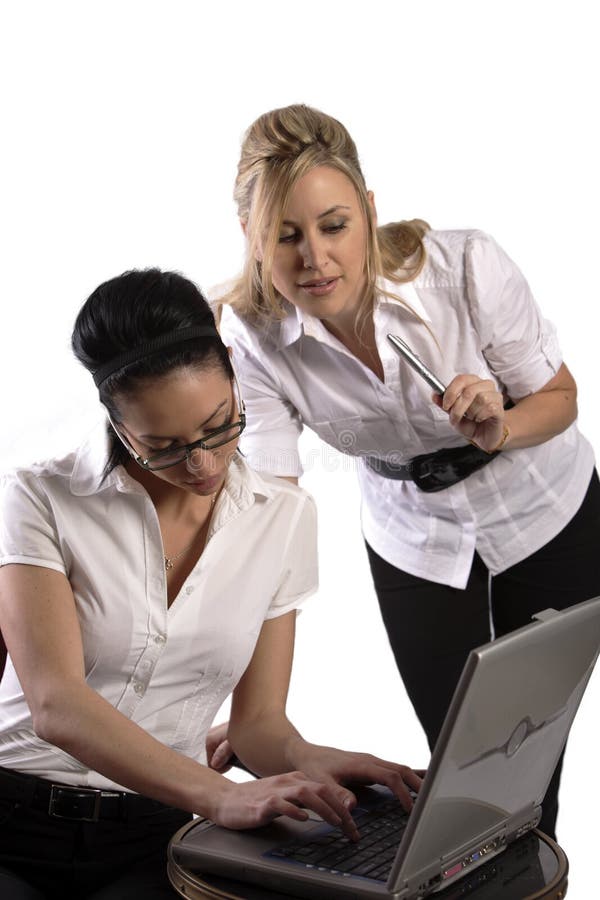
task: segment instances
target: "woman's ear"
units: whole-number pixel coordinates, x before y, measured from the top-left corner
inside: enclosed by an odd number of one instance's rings
[[[367,197],[369,205],[371,209],[373,218],[375,225],[377,225],[377,212],[374,197],[374,192],[370,190],[367,193]]]
[[[248,225],[247,221],[240,219],[240,225],[244,235],[248,241]],[[261,249],[258,244],[255,250],[254,255],[257,262],[262,262],[262,256]]]

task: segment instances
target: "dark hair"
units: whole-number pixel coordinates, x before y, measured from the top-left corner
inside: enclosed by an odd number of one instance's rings
[[[74,354],[87,370],[93,373],[117,357],[163,335],[193,327],[215,327],[215,319],[208,303],[196,285],[178,273],[151,268],[144,270],[131,270],[101,284],[84,303],[76,318],[71,341]],[[180,368],[192,367],[205,368],[220,367],[230,380],[234,375],[227,348],[216,334],[198,338],[160,351],[119,368],[107,377],[99,386],[99,399],[115,421],[121,421],[115,398],[133,393],[144,383],[164,376]],[[109,427],[111,449],[104,475],[129,460],[128,452]]]

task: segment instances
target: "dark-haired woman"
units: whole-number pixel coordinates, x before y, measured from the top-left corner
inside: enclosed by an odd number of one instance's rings
[[[316,586],[314,505],[308,495],[290,484],[251,472],[235,449],[245,424],[244,409],[227,351],[217,334],[210,309],[195,287],[179,275],[152,270],[127,273],[98,287],[77,317],[72,343],[76,356],[92,373],[111,424],[69,456],[10,473],[2,479],[0,562],[0,627],[10,654],[0,691],[0,892],[3,899],[74,896],[104,898],[169,896],[163,855],[170,835],[196,812],[232,829],[258,825],[282,814],[303,820],[306,806],[357,837],[350,810],[355,799],[343,783],[350,779],[386,783],[410,806],[407,784],[418,789],[420,779],[407,768],[370,757],[306,743],[285,717],[296,607]],[[237,785],[206,766],[205,737],[216,710],[233,690],[230,740],[242,760],[263,779]]]

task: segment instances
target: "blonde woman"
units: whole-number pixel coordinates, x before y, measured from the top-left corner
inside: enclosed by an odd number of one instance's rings
[[[377,227],[375,200],[364,181],[354,143],[342,123],[308,106],[296,105],[266,113],[253,123],[244,137],[235,188],[239,217],[247,239],[247,259],[242,275],[214,298],[223,304],[222,335],[233,348],[250,418],[241,446],[252,467],[295,480],[302,472],[296,441],[305,424],[336,449],[355,456],[362,499],[362,528],[380,607],[400,673],[430,743],[434,743],[469,649],[526,623],[537,610],[550,606],[562,608],[600,593],[600,565],[595,540],[600,522],[600,491],[592,449],[576,427],[576,385],[563,360],[552,325],[543,318],[519,269],[490,236],[477,231],[434,231],[421,219]],[[388,332],[401,336],[448,388],[436,396],[394,352],[386,339]],[[553,836],[557,810],[558,769],[544,804],[543,830]],[[212,765],[219,766],[227,752],[226,743],[216,750]],[[217,747],[224,731],[213,733],[209,749]]]

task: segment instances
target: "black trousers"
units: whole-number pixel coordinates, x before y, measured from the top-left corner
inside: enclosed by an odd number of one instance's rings
[[[0,897],[5,900],[129,900],[171,900],[178,895],[168,882],[166,848],[174,832],[193,817],[189,813],[168,807],[130,822],[109,821],[87,822],[54,818],[43,812],[24,807],[0,798]]]
[[[595,471],[585,497],[577,513],[558,535],[538,551],[505,571],[491,578],[481,558],[475,555],[467,586],[462,590],[431,582],[407,573],[386,562],[367,545],[369,560],[383,619],[400,674],[431,748],[435,743],[470,649],[491,640],[490,615],[496,638],[527,624],[534,613],[549,607],[561,609],[600,595],[600,482]],[[561,758],[543,803],[543,816],[539,827],[551,837],[555,837]]]

